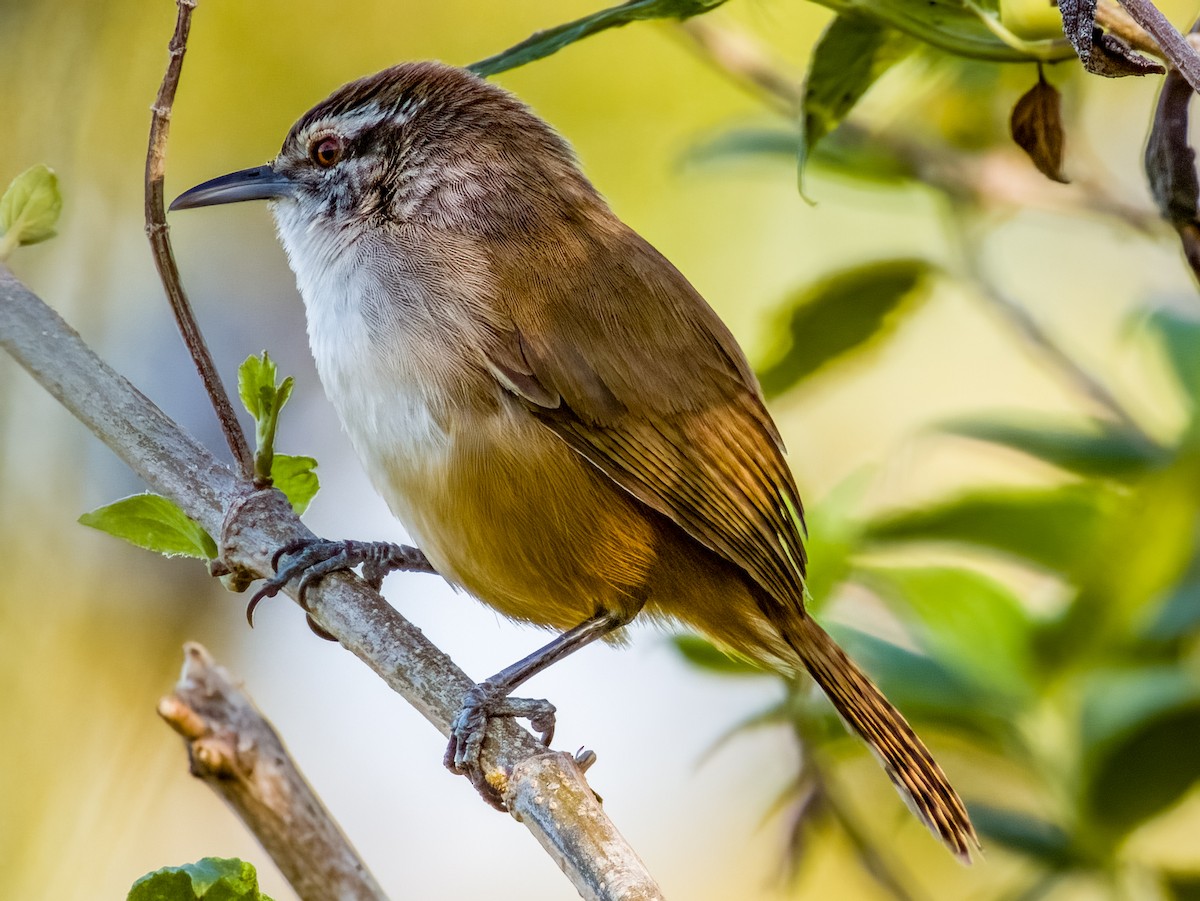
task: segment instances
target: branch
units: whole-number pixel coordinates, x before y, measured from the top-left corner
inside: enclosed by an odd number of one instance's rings
[[[1059,373],[1074,390],[1126,430],[1144,448],[1154,448],[1157,444],[1133,417],[1102,380],[1060,346],[1022,304],[1006,294],[984,274],[977,249],[967,236],[968,226],[959,215],[955,220],[959,226],[951,230],[959,239],[960,255],[966,274],[978,289],[978,296],[1001,317],[1032,348]]]
[[[218,666],[205,648],[192,642],[184,646],[184,668],[172,694],[159,701],[158,714],[186,741],[192,773],[222,797],[255,835],[302,899],[313,901],[335,898],[347,901],[385,901],[386,896],[293,761],[274,729],[223,667]]]
[[[313,538],[278,490],[259,490],[236,475],[93,353],[61,319],[0,264],[0,345],[155,491],[172,499],[214,536],[219,534],[222,560],[233,570],[259,576],[269,571],[272,552],[295,539]],[[550,752],[511,719],[500,719],[490,725],[482,762],[491,782],[502,786],[509,809],[551,854],[584,898],[599,901],[652,901],[663,896],[642,863],[605,814],[570,754]],[[317,624],[363,661],[446,735],[472,681],[416,628],[359,579],[341,574],[324,578],[307,593],[308,611]]]
[[[1161,49],[1163,58],[1170,66],[1181,74],[1195,92],[1200,92],[1200,57],[1184,37],[1150,0],[1120,0],[1121,4],[1133,20],[1151,36]]]
[[[178,14],[174,33],[169,44],[169,63],[152,109],[152,117],[145,171],[145,208],[146,230],[155,264],[169,301],[179,330],[212,404],[229,447],[243,477],[253,473],[253,459],[246,438],[183,289],[171,245],[165,216],[163,188],[166,146],[172,105],[180,77],[192,12],[198,0],[177,0]]]
[[[799,78],[786,72],[777,60],[771,58],[763,46],[747,34],[718,26],[698,17],[680,22],[674,31],[689,38],[688,44],[703,59],[750,90],[761,99],[789,118],[794,118],[802,112],[803,92]]]
[[[1165,60],[1161,47],[1148,32],[1135,22],[1117,0],[1099,0],[1096,7],[1095,21],[1103,30],[1115,35],[1127,44],[1133,50]]]

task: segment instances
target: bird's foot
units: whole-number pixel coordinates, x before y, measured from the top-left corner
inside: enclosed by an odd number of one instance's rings
[[[283,546],[273,555],[271,563],[276,572],[250,599],[247,609],[247,618],[252,626],[255,607],[263,600],[275,596],[292,580],[298,578],[298,599],[304,604],[307,591],[316,581],[333,572],[351,570],[361,564],[363,579],[376,590],[380,588],[385,575],[396,570],[434,572],[433,568],[419,549],[387,542],[339,541],[320,539],[302,539]],[[285,557],[289,558],[280,569],[280,561]]]
[[[555,726],[555,707],[548,700],[509,697],[501,690],[487,681],[471,688],[464,697],[462,708],[452,724],[450,738],[444,759],[445,767],[457,774],[466,775],[484,798],[499,810],[506,810],[499,791],[487,780],[482,767],[481,754],[489,720],[495,717],[518,717],[528,719],[543,744],[548,746],[553,738]]]

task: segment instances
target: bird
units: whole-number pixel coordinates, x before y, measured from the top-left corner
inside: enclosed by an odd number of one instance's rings
[[[954,854],[967,862],[979,843],[965,806],[928,750],[900,713],[807,611],[804,508],[779,435],[751,366],[730,330],[678,269],[615,214],[584,173],[568,141],[514,95],[463,68],[422,60],[398,65],[348,83],[298,118],[272,162],[207,181],[176,198],[172,210],[267,199],[305,307],[310,346],[321,381],[369,478],[438,574],[511,619],[558,631],[551,643],[469,691],[453,726],[445,764],[487,791],[478,760],[491,716],[526,716],[548,744],[555,710],[547,701],[510,696],[520,684],[558,659],[598,639],[618,640],[634,617],[696,629],[725,650],[791,677],[810,675],[851,730],[866,742],[911,809]],[[265,590],[276,591],[289,580],[364,563],[377,581],[409,551],[388,543],[317,541],[294,552]]]

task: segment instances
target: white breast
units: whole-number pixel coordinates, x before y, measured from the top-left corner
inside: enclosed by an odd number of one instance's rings
[[[373,485],[419,543],[419,517],[412,508],[405,486],[417,480],[436,479],[450,452],[451,439],[432,413],[437,400],[429,395],[438,383],[417,371],[425,355],[413,352],[414,342],[437,340],[426,305],[419,296],[421,285],[397,272],[383,273],[388,263],[361,240],[340,246],[325,229],[312,229],[292,215],[294,204],[274,204],[278,231],[305,303],[310,344],[320,378]]]

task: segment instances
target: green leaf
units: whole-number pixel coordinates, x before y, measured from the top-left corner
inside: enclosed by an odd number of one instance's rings
[[[1073,50],[1061,36],[1053,40],[1027,42],[1008,32],[1000,22],[997,3],[992,0],[982,0],[974,3],[967,0],[818,0],[824,5],[838,12],[866,15],[922,41],[961,57],[999,62],[1067,59],[1074,55]]]
[[[1188,402],[1192,415],[1192,433],[1200,432],[1200,319],[1172,309],[1162,308],[1153,312],[1147,319],[1147,324],[1160,341],[1171,369]]]
[[[288,499],[297,515],[303,514],[319,489],[319,480],[315,470],[317,462],[313,457],[275,454],[273,458],[271,477],[274,484]]]
[[[260,357],[250,356],[239,368],[238,380],[240,396],[246,409],[255,417],[256,426],[255,477],[261,481],[275,477],[274,446],[280,412],[289,399],[294,386],[294,379],[290,376],[285,378],[281,384],[276,384],[278,373],[276,365],[265,350]],[[316,490],[313,485],[308,500]]]
[[[1087,685],[1080,727],[1086,771],[1085,803],[1092,819],[1120,837],[1175,804],[1200,777],[1200,756],[1192,752],[1200,745],[1200,683],[1189,673],[1171,666],[1102,673]]]
[[[56,174],[43,164],[29,168],[14,179],[0,199],[0,259],[4,259],[11,250],[17,246],[34,244],[48,239],[56,234],[55,227],[61,212],[62,202]]]
[[[783,325],[778,330],[786,335],[786,344],[758,374],[767,397],[778,396],[832,361],[866,349],[888,336],[903,317],[916,309],[927,293],[924,289],[932,268],[927,261],[903,258],[872,263],[840,271],[805,289],[788,301]]]
[[[999,6],[1001,23],[1014,34],[1025,40],[1061,39],[1063,35],[1063,21],[1056,2],[1049,0],[999,0]]]
[[[887,186],[897,186],[917,178],[918,174],[911,160],[905,159],[898,149],[886,146],[867,131],[843,127],[829,135],[813,150],[808,159],[809,167],[835,176]]]
[[[887,186],[899,185],[915,177],[915,171],[891,149],[858,129],[842,128],[825,137],[807,157],[808,167],[835,176]],[[794,167],[801,147],[801,135],[794,129],[758,127],[748,127],[728,130],[696,143],[681,156],[680,165],[702,167],[728,164],[740,160],[774,160]]]
[[[1014,595],[1003,585],[981,574],[964,569],[932,567],[876,568],[859,569],[865,583],[891,602],[899,615],[915,614],[923,646],[929,649],[932,656],[961,672],[970,674],[990,689],[1016,700],[1034,697],[1030,618]]]
[[[276,406],[276,410],[281,410],[289,400],[294,387],[294,378],[288,375],[278,387],[275,398]]]
[[[799,148],[799,169],[803,172],[807,158],[824,136],[835,129],[864,94],[889,68],[913,52],[920,45],[914,38],[884,25],[880,20],[856,13],[846,13],[835,18],[822,35],[814,50],[804,89],[801,117],[803,140]]]
[[[1096,754],[1128,737],[1150,720],[1200,701],[1200,684],[1188,673],[1173,666],[1164,665],[1137,669],[1100,671],[1091,677],[1086,687],[1081,719],[1081,738],[1086,754]]]
[[[1200,578],[1194,577],[1185,581],[1174,589],[1162,603],[1150,623],[1144,631],[1143,636],[1152,641],[1171,641],[1188,637],[1200,628]]]
[[[721,675],[773,675],[768,671],[749,661],[729,655],[705,639],[694,635],[683,634],[670,637],[670,642],[686,661],[697,668]]]
[[[238,389],[240,398],[247,411],[258,421],[263,419],[270,411],[269,403],[276,395],[278,373],[277,366],[265,350],[261,356],[250,355],[238,368]],[[269,406],[264,406],[265,401]]]
[[[1168,890],[1168,896],[1176,901],[1200,901],[1200,873],[1163,873],[1162,877]]]
[[[796,130],[782,127],[745,127],[725,130],[697,142],[688,148],[680,158],[679,163],[684,167],[696,166],[701,167],[719,164],[748,157],[769,157],[793,165],[798,151],[800,137]]]
[[[862,523],[856,512],[874,474],[870,468],[862,468],[841,481],[807,511],[807,519],[810,525],[809,534],[805,542],[809,560],[806,586],[809,592],[808,609],[818,614],[833,595],[837,585],[845,580],[851,571],[852,556],[858,549],[861,542]]]
[[[1009,421],[970,418],[951,421],[940,426],[944,431],[970,438],[1002,445],[1014,449],[1078,475],[1103,478],[1124,479],[1135,477],[1166,461],[1168,455],[1164,449],[1147,443],[1140,435],[1120,425],[1099,420],[1090,420],[1085,424],[1063,424],[1058,419],[1038,421],[1027,418]]]
[[[501,53],[475,63],[467,68],[481,77],[488,77],[551,55],[572,43],[605,30],[641,20],[670,18],[680,20],[704,13],[721,5],[726,0],[631,0],[625,3],[596,12],[568,23],[538,32],[527,39]]]
[[[1068,833],[1057,825],[1031,814],[977,802],[969,804],[971,818],[985,844],[992,843],[1035,859],[1044,866],[1054,869],[1066,869],[1079,859]]]
[[[1165,596],[1195,572],[1197,509],[1197,489],[1200,484],[1200,453],[1180,453],[1167,465],[1154,470],[1122,491],[1107,492],[1102,523],[1089,540],[1092,548],[1077,559],[1068,576],[1077,593],[1061,614],[1049,622],[1037,644],[1049,668],[1065,665],[1082,655],[1104,658],[1115,648],[1126,648],[1143,636],[1150,602]],[[1161,654],[1163,649],[1151,647],[1142,650]]]
[[[141,877],[132,887],[126,901],[272,901],[269,897],[259,890],[255,868],[249,863],[236,859],[206,858],[192,864],[164,868]]]
[[[200,525],[188,517],[178,505],[162,496],[146,493],[128,497],[80,516],[78,521],[82,524],[110,534],[141,548],[157,552],[169,557],[182,555],[202,559],[216,559],[217,547],[214,541]]]
[[[1185,709],[1176,710],[1147,724],[1105,757],[1090,781],[1088,806],[1094,817],[1122,836],[1175,805],[1200,779],[1200,757],[1191,751],[1200,746],[1200,702]]]
[[[1069,572],[1087,556],[1108,514],[1115,506],[1115,497],[1095,482],[1044,489],[995,489],[968,493],[941,504],[878,518],[868,523],[864,534],[865,540],[880,543],[924,541],[963,543],[1000,551],[1057,572]]]

